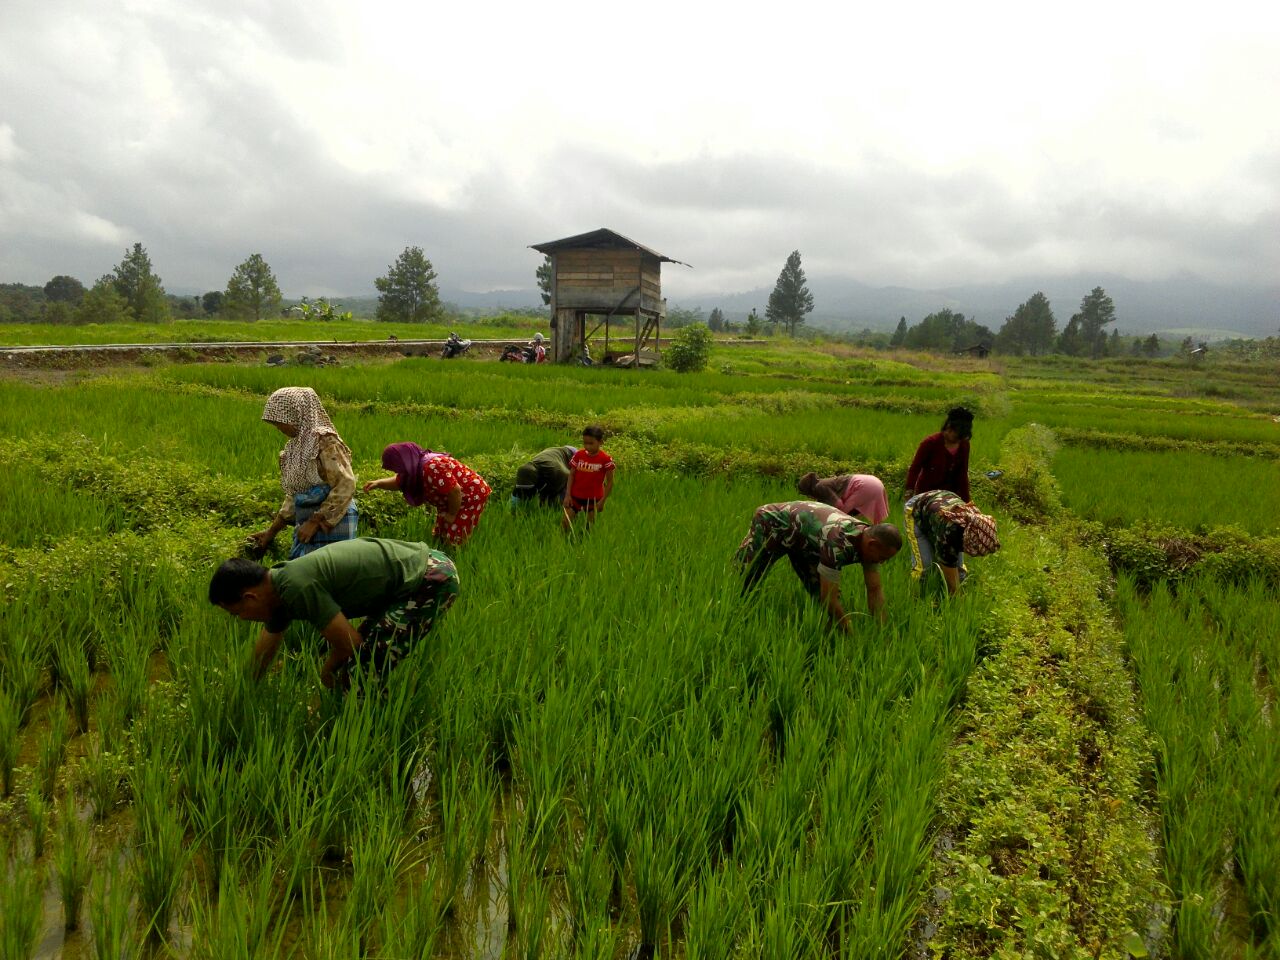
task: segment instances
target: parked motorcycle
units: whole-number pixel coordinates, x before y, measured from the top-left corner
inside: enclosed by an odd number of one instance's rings
[[[451,332],[448,338],[442,348],[441,355],[441,359],[453,359],[462,356],[471,346],[473,342],[469,339],[465,339],[459,338],[455,332]]]

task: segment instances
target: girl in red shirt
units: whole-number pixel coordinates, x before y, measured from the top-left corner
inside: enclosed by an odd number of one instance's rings
[[[604,431],[598,424],[584,428],[582,446],[570,460],[569,466],[571,474],[563,502],[562,528],[567,531],[571,529],[573,520],[579,512],[585,510],[588,517],[588,527],[593,526],[597,514],[603,510],[604,504],[612,490],[615,466],[610,456],[601,449]]]
[[[974,416],[965,407],[955,407],[950,410],[940,432],[926,437],[919,445],[907,474],[904,496],[904,501],[919,493],[937,490],[944,490],[959,495],[964,502],[971,501],[968,475],[970,440]]]
[[[437,510],[433,536],[440,541],[455,547],[464,543],[474,532],[492,489],[480,475],[446,453],[425,450],[411,441],[387,445],[382,454],[382,465],[395,475],[366,483],[363,490],[382,489],[399,490],[410,505],[430,504]]]

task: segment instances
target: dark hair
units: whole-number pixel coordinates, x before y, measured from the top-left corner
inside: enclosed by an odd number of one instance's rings
[[[800,477],[797,483],[797,488],[799,492],[807,496],[811,496],[814,492],[818,478],[816,473],[811,471]]]
[[[215,572],[210,582],[208,597],[211,604],[221,606],[238,602],[246,590],[260,584],[267,575],[267,569],[254,561],[239,557],[235,557],[224,561]]]
[[[869,527],[864,534],[870,537],[883,547],[892,549],[895,553],[902,548],[902,537],[896,526],[890,523],[879,523]]]
[[[948,427],[952,427],[963,440],[972,437],[972,426],[975,415],[969,410],[961,405],[948,410],[947,417],[942,426],[943,431]]]
[[[589,436],[601,441],[604,439],[604,430],[602,426],[598,424],[591,424],[583,429],[582,434],[585,437]]]

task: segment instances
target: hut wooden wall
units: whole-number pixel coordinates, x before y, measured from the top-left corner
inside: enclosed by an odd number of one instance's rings
[[[660,263],[656,258],[646,257],[639,251],[631,249],[587,249],[564,249],[555,254],[555,301],[557,309],[577,309],[603,313],[613,310],[630,294],[620,313],[634,313],[637,308],[656,312],[660,294]],[[634,292],[638,286],[641,290],[638,297]]]

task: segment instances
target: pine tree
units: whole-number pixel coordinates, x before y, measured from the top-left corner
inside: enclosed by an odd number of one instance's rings
[[[795,250],[787,259],[769,299],[766,310],[766,318],[770,323],[783,325],[793,337],[797,327],[805,321],[805,315],[814,309],[814,298],[807,288],[805,275],[801,265],[800,251]]]
[[[1114,328],[1110,337],[1106,355],[1113,356],[1118,356],[1122,353],[1121,340],[1121,336],[1117,328]]]
[[[1114,303],[1101,287],[1095,287],[1092,292],[1082,299],[1079,313],[1080,323],[1080,336],[1086,352],[1095,357],[1102,355],[1106,349],[1105,336],[1102,328],[1116,320],[1116,313]]]
[[[380,293],[376,316],[377,320],[424,323],[435,318],[442,312],[434,269],[420,247],[407,247],[389,269],[387,275],[376,279],[374,284]]]
[[[551,300],[552,276],[552,259],[550,255],[545,255],[543,263],[537,267],[536,272],[537,283],[544,306],[549,305]]]
[[[760,334],[762,325],[757,310],[753,307],[745,321],[744,332],[750,337],[755,338]]]
[[[126,303],[126,308],[132,319],[141,322],[162,322],[170,319],[169,307],[160,278],[154,274],[149,256],[141,243],[135,243],[132,251],[126,251],[125,257],[112,273],[101,279],[111,283]]]
[[[897,326],[889,342],[890,347],[902,347],[905,343],[908,331],[908,325],[905,316],[901,316]]]
[[[1085,344],[1081,334],[1081,322],[1080,315],[1076,314],[1071,317],[1058,339],[1058,352],[1070,356],[1079,356],[1085,351]]]
[[[724,315],[720,308],[717,307],[712,309],[707,321],[707,326],[710,331],[717,333],[723,331],[725,324],[725,320]]]
[[[221,304],[222,311],[232,318],[261,320],[264,312],[273,316],[279,312],[282,295],[272,271],[261,254],[255,253],[237,267],[229,280]]]
[[[1015,355],[1031,354],[1035,355],[1050,352],[1054,346],[1056,330],[1056,321],[1047,298],[1042,292],[1038,292],[1017,308],[1013,316],[1007,318],[996,339],[996,345],[1000,352]]]

